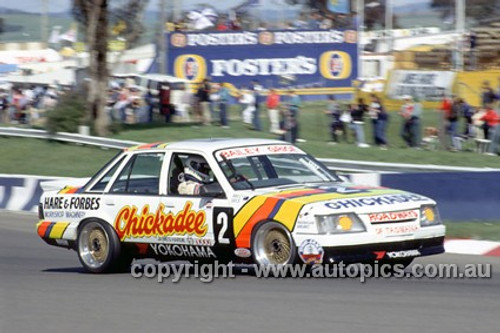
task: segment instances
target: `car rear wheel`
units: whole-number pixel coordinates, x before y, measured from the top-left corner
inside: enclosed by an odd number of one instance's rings
[[[294,263],[296,258],[296,247],[289,231],[281,224],[274,222],[266,222],[257,229],[253,237],[252,247],[252,251],[255,263],[263,265],[282,265]]]
[[[132,260],[130,256],[121,252],[121,245],[116,233],[109,224],[96,220],[89,220],[80,227],[77,240],[77,251],[81,263],[87,271],[94,273],[104,273],[122,271],[128,268]]]

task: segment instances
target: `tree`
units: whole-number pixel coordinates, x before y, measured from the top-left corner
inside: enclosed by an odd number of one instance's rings
[[[75,18],[80,22],[84,29],[86,42],[89,54],[89,81],[87,101],[89,108],[88,122],[93,122],[96,133],[100,136],[107,136],[109,129],[109,117],[107,116],[105,108],[107,99],[108,81],[108,67],[107,60],[109,10],[110,0],[73,0],[73,13]],[[130,0],[123,8],[128,9],[123,12],[123,17],[132,22],[137,22],[137,18],[141,15],[147,1],[145,0]],[[138,27],[143,26],[135,23],[130,29],[127,34],[129,41],[136,41],[142,30],[136,33]]]

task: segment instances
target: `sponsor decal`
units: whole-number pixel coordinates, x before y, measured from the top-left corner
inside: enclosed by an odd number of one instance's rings
[[[390,212],[380,213],[376,213],[368,214],[369,219],[371,223],[376,223],[397,222],[406,221],[416,219],[418,218],[418,213],[412,209],[407,211]]]
[[[378,235],[394,235],[411,234],[419,230],[419,227],[415,225],[411,225],[407,226],[397,225],[399,226],[389,226],[379,227],[375,228],[375,233]]]
[[[316,240],[312,239],[305,239],[300,245],[298,251],[300,257],[304,263],[309,264],[319,264],[323,262],[324,251],[322,247]]]
[[[228,159],[242,157],[260,155],[276,154],[287,153],[298,153],[305,154],[295,147],[291,145],[269,145],[267,146],[260,146],[241,148],[223,150],[218,153],[219,157],[224,157]]]
[[[372,197],[341,200],[337,200],[333,202],[329,202],[324,205],[329,208],[334,210],[346,208],[356,208],[368,206],[372,206],[391,205],[397,203],[403,203],[425,201],[426,198],[418,195],[412,194],[397,194],[393,195],[389,195],[377,197]]]
[[[150,246],[156,255],[168,256],[179,257],[184,257],[207,258],[216,258],[215,254],[210,247],[206,246],[181,245],[177,244],[171,245],[172,244],[151,244]]]
[[[296,229],[298,232],[316,228],[316,224],[314,220],[298,220],[296,224]]]
[[[62,218],[64,216],[64,212],[62,211],[46,211],[48,212],[44,212],[44,217],[47,218]]]
[[[192,54],[184,54],[177,57],[174,63],[174,69],[176,77],[183,78],[191,81],[195,83],[199,83],[203,81],[204,78],[206,78],[207,70],[206,62],[204,58],[198,55]]]
[[[348,53],[340,51],[330,51],[322,54],[320,58],[320,71],[323,77],[330,80],[339,80],[348,78],[351,74],[352,68],[352,61],[350,56]]]
[[[413,257],[420,256],[421,254],[419,250],[415,249],[413,250],[393,251],[388,252],[386,251],[376,251],[372,252],[376,255],[376,260],[380,260],[387,256],[388,258],[393,259],[400,258]]]
[[[388,252],[385,254],[390,258],[399,258],[412,257],[419,256],[422,254],[416,249],[412,250],[400,251],[396,251]]]
[[[245,248],[238,248],[234,250],[234,254],[239,257],[246,258],[251,257],[251,251],[249,249]]]
[[[214,240],[210,239],[193,237],[173,236],[165,236],[163,237],[158,237],[158,241],[160,242],[172,244],[198,245],[204,245],[211,246],[215,244]]]
[[[65,217],[69,219],[81,219],[86,216],[86,212],[78,211],[66,211],[65,213]]]
[[[192,210],[192,202],[188,201],[185,205],[183,210],[176,213],[171,212],[165,213],[165,206],[161,203],[155,212],[150,212],[150,208],[147,204],[140,210],[135,206],[125,206],[121,208],[116,217],[114,224],[118,237],[122,240],[133,237],[159,237],[177,235],[185,235],[201,237],[207,233],[206,215],[204,211],[196,211]]]
[[[59,209],[82,210],[98,210],[100,207],[100,202],[101,198],[91,197],[74,197],[49,197],[45,198],[43,206],[44,209]]]

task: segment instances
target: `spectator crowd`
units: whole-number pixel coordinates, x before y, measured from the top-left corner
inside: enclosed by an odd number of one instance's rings
[[[25,88],[18,86],[13,86],[10,88],[0,88],[0,123],[27,124],[32,124],[41,117],[44,112],[53,108],[57,105],[59,99],[65,91],[55,85],[46,86],[38,85],[32,85]]]

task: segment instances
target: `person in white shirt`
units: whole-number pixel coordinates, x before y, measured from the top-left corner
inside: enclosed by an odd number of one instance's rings
[[[255,99],[254,94],[250,91],[246,89],[243,89],[240,98],[239,97],[239,102],[244,105],[244,109],[242,113],[243,118],[243,122],[248,125],[252,125],[253,115],[255,111]]]

